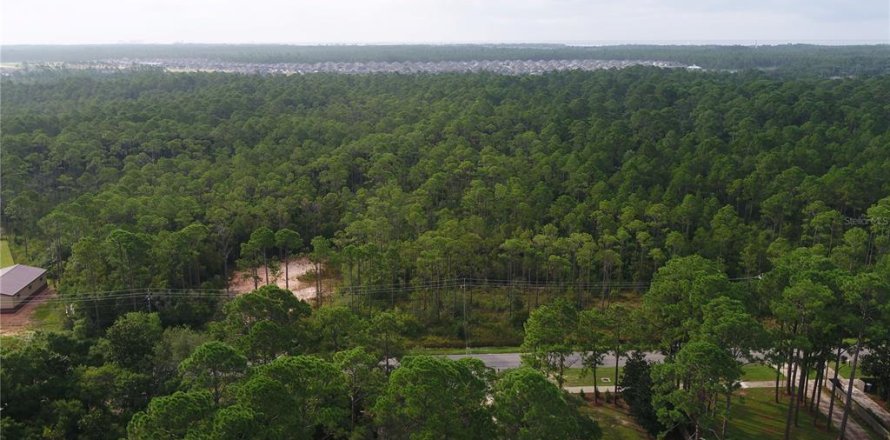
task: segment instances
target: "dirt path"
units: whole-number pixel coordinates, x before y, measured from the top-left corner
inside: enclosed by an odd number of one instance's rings
[[[31,319],[35,309],[48,300],[57,297],[56,292],[48,286],[33,297],[18,310],[14,313],[6,314],[0,314],[0,335],[8,335],[17,334],[29,330],[31,323]]]
[[[299,258],[290,261],[287,268],[288,276],[285,280],[285,264],[281,262],[277,276],[270,269],[269,274],[269,282],[283,289],[288,285],[296,297],[307,301],[314,300],[316,296],[316,287],[315,282],[308,282],[300,281],[299,278],[314,271],[314,265],[306,258]],[[247,293],[255,290],[255,284],[252,275],[252,271],[241,271],[234,272],[229,287],[234,293]],[[265,266],[259,266],[256,271],[259,278],[258,285],[262,287],[265,283]],[[323,280],[326,287],[330,280]],[[322,292],[329,290],[323,287]]]

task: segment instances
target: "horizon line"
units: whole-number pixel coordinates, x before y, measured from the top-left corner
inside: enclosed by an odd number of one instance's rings
[[[643,46],[769,46],[792,45],[837,46],[890,45],[890,40],[870,39],[827,40],[815,39],[767,39],[763,40],[721,39],[677,39],[673,40],[569,40],[547,41],[448,41],[408,42],[388,41],[366,42],[211,42],[189,41],[158,42],[154,41],[82,42],[63,43],[59,42],[42,42],[36,43],[22,42],[8,43],[0,42],[0,47],[27,46],[59,46],[63,47],[84,46],[186,46],[191,45],[214,46],[314,46],[318,47],[357,46],[472,46],[495,45],[499,46],[514,45],[528,46],[539,45],[558,45],[572,47]]]

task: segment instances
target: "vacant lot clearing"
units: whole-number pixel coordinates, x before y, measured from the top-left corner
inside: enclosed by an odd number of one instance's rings
[[[37,327],[49,329],[59,329],[60,325],[55,321],[58,321],[58,307],[63,307],[62,304],[56,301],[49,301],[57,298],[57,293],[50,287],[48,286],[35,295],[18,310],[14,313],[6,314],[0,314],[0,334],[5,335],[11,335],[37,329]]]
[[[315,271],[314,265],[306,258],[290,260],[287,270],[288,278],[285,278],[285,265],[282,261],[277,269],[270,267],[269,274],[269,283],[284,289],[288,286],[295,296],[303,300],[311,302],[316,298],[316,285],[314,281],[301,281],[300,278],[304,278]],[[240,270],[235,272],[230,282],[229,288],[236,293],[247,293],[255,290],[255,286],[262,286],[266,284],[266,275],[265,266],[260,266],[255,270],[258,277],[255,285],[252,270]],[[322,279],[322,293],[329,293],[331,280]]]

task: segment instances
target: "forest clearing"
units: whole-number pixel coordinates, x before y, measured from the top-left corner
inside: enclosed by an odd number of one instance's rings
[[[0,314],[0,335],[12,335],[34,330],[34,316],[36,311],[49,301],[53,302],[58,299],[58,296],[52,288],[48,286],[32,297],[20,308],[13,313],[8,313]],[[62,308],[58,307],[46,311],[46,315],[57,315],[62,312]],[[48,316],[52,322],[57,322],[64,318],[60,316]]]
[[[275,267],[270,267],[268,284],[275,285],[282,289],[289,289],[298,298],[311,303],[315,301],[317,288],[314,278],[315,267],[308,258],[296,258],[288,260],[286,268],[286,262],[281,262]],[[260,265],[254,269],[234,271],[228,289],[237,294],[244,294],[255,290],[256,286],[266,285],[265,272],[266,266]],[[321,280],[323,295],[326,287],[328,290],[327,294],[330,295],[330,291],[336,283],[334,279],[326,279]],[[254,272],[257,278],[256,285],[254,279]],[[321,274],[326,273],[322,268]]]

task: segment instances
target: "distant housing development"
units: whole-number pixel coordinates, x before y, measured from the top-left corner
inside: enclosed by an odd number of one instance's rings
[[[12,266],[0,269],[0,312],[5,313],[9,313],[14,312],[25,303],[34,295],[42,290],[46,285],[46,270],[41,268],[17,264]]]
[[[116,72],[128,70],[158,69],[170,72],[224,72],[229,73],[283,75],[322,73],[357,74],[389,73],[410,74],[426,73],[431,74],[485,72],[507,75],[543,74],[547,72],[568,70],[591,71],[609,69],[621,69],[636,66],[650,66],[664,68],[683,68],[685,64],[670,61],[644,60],[555,59],[551,60],[476,60],[454,61],[370,61],[302,63],[246,63],[199,59],[175,59],[123,60],[109,59],[77,63],[49,63],[26,66],[9,64],[0,68],[0,76],[9,76],[18,72],[23,73],[30,70],[55,69],[93,70],[103,72]]]

